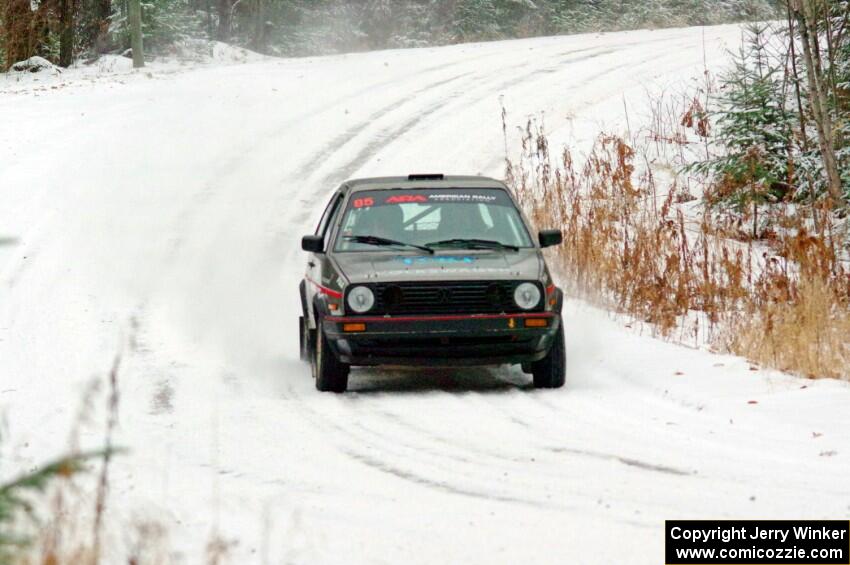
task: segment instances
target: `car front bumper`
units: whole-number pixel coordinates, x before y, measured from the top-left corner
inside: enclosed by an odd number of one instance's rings
[[[365,316],[327,317],[323,319],[323,332],[342,363],[361,366],[387,365],[406,366],[468,366],[514,364],[538,361],[547,355],[561,322],[561,315],[552,311],[529,314],[412,316]]]

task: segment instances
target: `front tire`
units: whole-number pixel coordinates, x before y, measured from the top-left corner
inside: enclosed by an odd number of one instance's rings
[[[533,383],[535,388],[544,388],[549,389],[560,388],[565,384],[566,368],[566,354],[564,336],[563,323],[556,333],[554,341],[546,357],[532,364]]]
[[[317,324],[315,344],[313,348],[311,360],[312,370],[316,386],[319,391],[326,392],[343,393],[347,388],[350,366],[338,360],[322,330],[322,322],[320,318]]]

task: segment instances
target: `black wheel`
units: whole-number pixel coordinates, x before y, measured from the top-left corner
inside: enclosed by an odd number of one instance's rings
[[[301,360],[309,362],[311,358],[313,346],[313,331],[309,329],[307,319],[303,316],[299,318],[299,334],[300,356]]]
[[[318,319],[315,343],[312,354],[312,371],[318,391],[340,393],[345,392],[348,383],[349,365],[340,362],[329,345],[328,341],[323,333],[321,320]]]
[[[557,332],[553,343],[548,354],[543,359],[532,364],[533,383],[535,388],[559,388],[563,386],[565,382],[566,370],[566,352],[565,347],[563,325],[561,325]]]

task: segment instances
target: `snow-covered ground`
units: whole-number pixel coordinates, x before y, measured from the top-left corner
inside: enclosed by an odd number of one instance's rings
[[[723,63],[723,49],[740,41],[737,27],[578,36],[197,68],[106,69],[99,73],[72,70],[55,76],[0,77],[0,407],[5,413],[0,478],[6,478],[64,450],[87,383],[102,378],[121,349],[119,443],[132,449],[115,462],[109,510],[110,556],[117,556],[133,523],[154,520],[166,526],[176,557],[197,563],[213,529],[237,541],[234,563],[660,563],[665,518],[838,518],[850,516],[850,385],[839,381],[806,381],[750,367],[745,361],[655,341],[578,302],[567,305],[568,386],[558,391],[534,391],[518,369],[411,372],[355,370],[346,396],[319,395],[297,353],[297,283],[303,270],[299,236],[310,231],[330,191],[346,177],[417,172],[501,174],[504,154],[500,99],[513,126],[542,111],[553,137],[585,148],[601,127],[622,129],[624,99],[634,128],[646,89],[669,86]],[[85,446],[101,445],[103,410],[96,409],[82,436]]]

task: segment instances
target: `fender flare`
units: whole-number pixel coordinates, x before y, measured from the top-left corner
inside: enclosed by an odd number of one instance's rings
[[[560,287],[555,287],[555,293],[556,303],[553,309],[553,311],[558,313],[559,315],[562,314],[563,305],[564,301],[564,293]]]
[[[308,303],[307,289],[306,288],[307,282],[303,279],[299,285],[299,291],[301,303],[302,315],[307,321],[307,325],[309,329],[314,330],[317,328],[318,321],[320,314],[324,315],[328,314],[326,305],[319,294],[313,296],[312,304]]]
[[[331,316],[325,296],[320,293],[315,293],[310,304],[308,301],[307,288],[307,281],[303,279],[299,285],[299,292],[301,300],[302,315],[307,319],[309,328],[314,330],[317,328],[318,320],[322,317]]]
[[[315,316],[322,317],[330,316],[331,314],[327,302],[324,297],[320,295],[315,295],[313,301],[313,311]]]
[[[302,279],[299,285],[299,291],[301,303],[302,315],[306,317],[308,314],[307,302],[306,293],[306,281]]]

